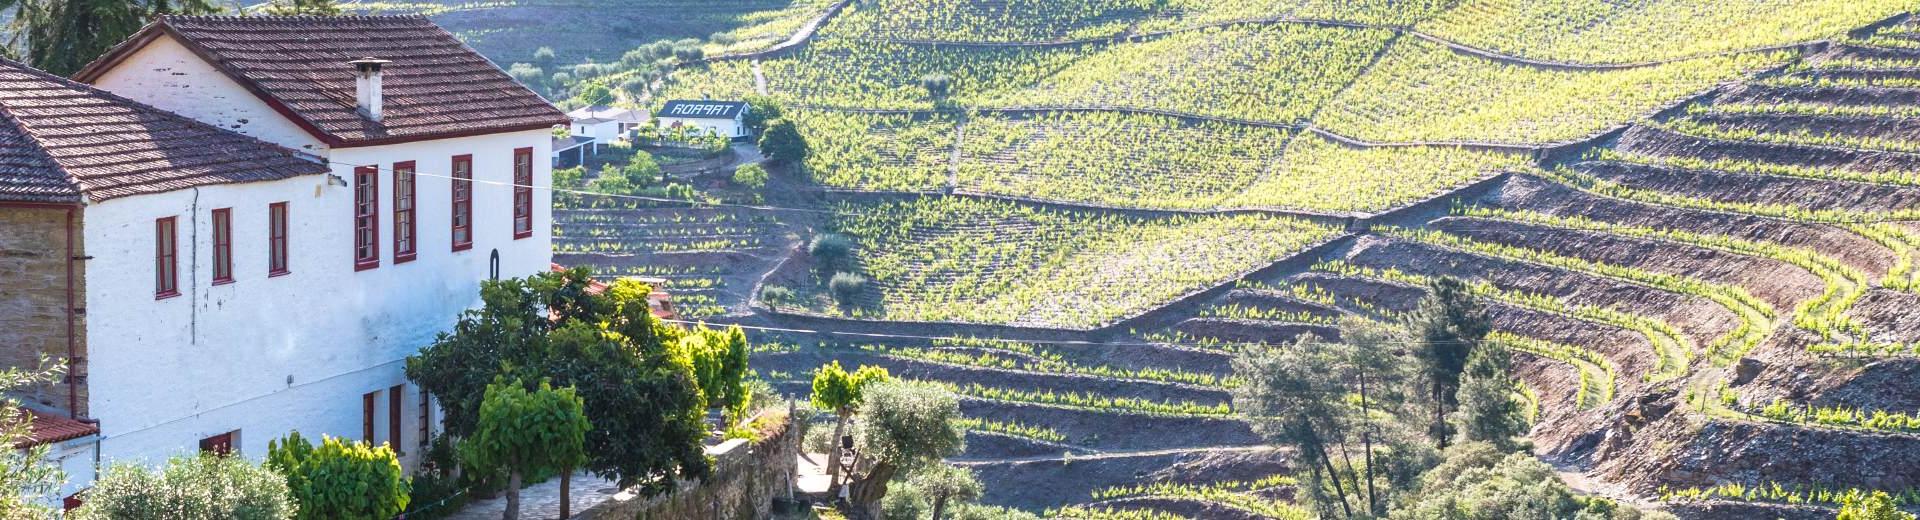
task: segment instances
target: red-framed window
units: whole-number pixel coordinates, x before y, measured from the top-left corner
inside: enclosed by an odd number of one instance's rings
[[[533,148],[518,148],[514,151],[513,202],[513,236],[515,240],[530,237],[533,232],[533,171],[532,156]]]
[[[228,456],[234,453],[235,436],[237,430],[201,439],[199,442],[199,447],[201,452],[213,454],[219,456]]]
[[[425,388],[421,388],[418,395],[419,403],[418,444],[423,451],[429,449],[432,436],[432,396]]]
[[[156,249],[155,266],[156,284],[155,289],[156,299],[164,299],[180,295],[178,288],[177,227],[177,217],[164,217],[156,220],[156,230],[155,241]]]
[[[269,205],[268,217],[269,237],[268,247],[269,251],[268,277],[284,275],[290,272],[289,238],[288,233],[289,208],[287,202],[276,202]]]
[[[356,271],[375,268],[379,266],[378,201],[378,168],[374,166],[363,166],[355,169],[354,174],[355,196],[355,245],[354,254]]]
[[[404,392],[404,385],[395,385],[388,390],[388,437],[387,442],[397,455],[404,456],[403,434],[402,427],[403,422],[402,418],[405,410],[403,402]]]
[[[375,391],[363,394],[363,440],[369,444],[375,444],[375,423],[377,399],[380,391]]]
[[[457,252],[471,249],[473,245],[472,214],[472,155],[457,155],[452,158],[451,230],[452,250]]]
[[[212,285],[218,285],[228,284],[234,282],[232,255],[232,213],[231,208],[219,208],[211,211],[213,248],[212,255]]]
[[[394,264],[412,261],[417,255],[416,220],[415,216],[416,198],[416,188],[415,163],[410,161],[394,163],[393,172]]]

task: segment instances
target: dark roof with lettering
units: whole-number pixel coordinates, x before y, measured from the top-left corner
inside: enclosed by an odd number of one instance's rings
[[[0,200],[17,202],[70,203],[176,190],[206,185],[277,180],[329,171],[317,158],[127,99],[10,60],[0,59]]]
[[[569,123],[568,117],[537,94],[517,83],[495,65],[423,16],[162,16],[74,76],[90,83],[159,36],[170,36],[330,146],[361,146],[548,128]],[[360,114],[356,108],[355,69],[348,62],[365,56],[391,61],[383,69],[383,119],[375,122]]]
[[[663,118],[667,117],[701,119],[734,119],[745,111],[747,107],[746,103],[737,101],[691,100],[673,100],[667,102],[656,115]]]

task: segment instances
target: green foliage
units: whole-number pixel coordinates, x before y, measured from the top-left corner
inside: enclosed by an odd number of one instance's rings
[[[1661,0],[1631,5],[1573,0],[1472,0],[1446,11],[1422,26],[1423,30],[1469,45],[1533,58],[1588,63],[1626,63],[1688,57],[1824,39],[1880,20],[1911,7],[1897,0],[1816,0],[1783,4],[1754,0],[1719,1],[1704,3],[1680,0]]]
[[[823,233],[815,236],[809,243],[808,252],[822,273],[841,270],[852,266],[852,253],[854,244],[853,240],[844,235],[836,233]]]
[[[1485,342],[1470,353],[1457,394],[1458,408],[1447,418],[1457,436],[1456,442],[1483,442],[1509,449],[1517,448],[1516,439],[1525,435],[1529,428],[1529,417],[1522,414],[1521,404],[1515,399],[1512,390],[1516,381],[1511,377],[1511,355],[1501,342]]]
[[[1577,496],[1554,472],[1553,468],[1526,453],[1513,453],[1490,444],[1465,442],[1450,449],[1443,463],[1423,475],[1419,489],[1391,513],[1394,519],[1456,518],[1466,520],[1492,520],[1512,518],[1585,518],[1624,520],[1643,518],[1672,518],[1664,513],[1642,513],[1632,508]]]
[[[461,442],[459,453],[462,461],[475,471],[524,475],[567,471],[586,462],[585,435],[592,427],[585,413],[583,401],[572,388],[553,389],[549,382],[543,381],[532,392],[520,381],[501,378],[488,387],[480,412],[479,424],[474,434]],[[507,493],[517,493],[519,489],[509,488]]]
[[[868,280],[864,277],[852,273],[842,272],[837,272],[830,279],[828,283],[829,292],[837,303],[844,307],[854,307],[858,301],[858,297],[866,288]]]
[[[761,300],[770,306],[777,309],[780,306],[796,303],[799,299],[792,290],[783,286],[766,286],[761,291]]]
[[[748,346],[744,331],[737,326],[722,330],[709,329],[703,324],[681,338],[675,346],[674,356],[685,358],[693,369],[696,385],[708,407],[724,406],[730,403],[744,403],[746,398],[744,382],[747,369]]]
[[[582,180],[586,169],[582,165],[569,168],[555,169],[552,173],[553,178],[552,185],[554,189],[575,190],[581,190],[584,186]]]
[[[1916,515],[1898,510],[1892,497],[1884,491],[1876,491],[1869,495],[1864,495],[1857,493],[1850,493],[1845,499],[1842,507],[1836,520],[1916,520]]]
[[[936,463],[945,457],[952,456],[964,448],[964,432],[957,424],[959,417],[957,396],[941,386],[907,381],[881,380],[861,388],[860,418],[854,431],[856,450],[863,456],[910,473]]]
[[[579,105],[586,106],[602,105],[613,102],[615,98],[610,87],[601,82],[597,81],[583,84],[578,89],[573,101]]]
[[[340,14],[340,9],[333,0],[275,0],[268,3],[262,10],[266,14],[276,16],[335,16]]]
[[[157,473],[137,464],[119,464],[112,467],[94,482],[83,506],[72,513],[71,517],[86,520],[292,520],[300,509],[290,492],[287,479],[270,468],[254,465],[240,457],[225,457],[204,454],[171,458]],[[351,493],[350,489],[342,488],[337,493]]]
[[[885,368],[876,366],[863,366],[850,373],[843,369],[836,360],[815,370],[812,382],[811,404],[817,409],[844,414],[862,402],[865,389],[870,385],[887,381],[891,379]]]
[[[528,278],[482,282],[482,307],[466,312],[451,331],[407,361],[407,376],[441,399],[448,434],[469,439],[477,429],[480,404],[497,375],[527,380],[549,379],[553,384],[575,387],[596,427],[587,434],[588,470],[626,485],[658,485],[657,475],[674,474],[698,478],[710,469],[700,447],[705,434],[700,390],[694,378],[691,359],[674,356],[672,347],[688,332],[653,319],[644,300],[644,284],[617,284],[609,294],[589,295],[585,268],[558,273],[541,273]]]
[[[0,11],[5,11],[11,17],[9,45],[15,47],[9,54],[19,57],[33,67],[61,76],[71,75],[141,29],[147,22],[159,16],[173,14],[212,14],[221,11],[220,5],[205,0],[12,0],[0,4]]]
[[[749,164],[738,167],[732,174],[732,181],[741,186],[756,190],[764,188],[769,178],[769,174],[765,168],[757,164]]]
[[[785,118],[785,109],[780,101],[772,97],[757,95],[747,95],[743,99],[748,105],[748,110],[743,119],[744,125],[754,134],[763,134],[771,121],[781,120]]]
[[[803,164],[810,152],[809,144],[792,120],[786,119],[770,120],[761,136],[758,144],[762,153],[775,163],[792,164]]]
[[[1420,343],[1413,352],[1421,367],[1422,379],[1428,390],[1426,398],[1432,407],[1432,421],[1428,434],[1443,448],[1453,433],[1445,417],[1459,406],[1458,397],[1462,375],[1473,351],[1480,347],[1487,334],[1491,331],[1491,322],[1484,306],[1474,295],[1465,283],[1453,278],[1442,278],[1434,281],[1427,295],[1408,319],[1410,326],[1417,332]]]
[[[392,449],[385,445],[375,447],[366,443],[325,436],[317,448],[295,431],[280,439],[270,441],[265,465],[286,477],[287,485],[299,507],[298,519],[330,519],[382,520],[391,518],[405,510],[411,498],[410,485]]]
[[[45,518],[54,513],[38,503],[37,498],[57,493],[64,476],[58,463],[48,460],[49,446],[41,445],[0,451],[0,520],[25,520]],[[36,368],[9,367],[0,370],[0,446],[15,447],[29,439],[32,432],[32,416],[26,413],[18,400],[10,396],[59,381],[65,367],[43,358]]]

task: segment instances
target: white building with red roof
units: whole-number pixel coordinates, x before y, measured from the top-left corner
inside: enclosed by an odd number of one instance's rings
[[[40,355],[71,360],[68,381],[25,397],[31,409],[97,428],[82,439],[101,463],[160,460],[197,449],[232,450],[260,458],[268,441],[295,430],[392,444],[411,466],[435,429],[433,405],[403,377],[403,359],[451,328],[459,313],[478,304],[479,281],[539,273],[550,266],[550,130],[569,118],[425,18],[414,16],[352,17],[170,17],[159,19],[76,75],[77,83],[9,62],[0,62],[0,273],[29,273],[0,292],[0,361],[19,366]]]

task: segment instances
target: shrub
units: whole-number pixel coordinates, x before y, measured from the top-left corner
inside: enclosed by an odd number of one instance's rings
[[[410,486],[392,449],[384,445],[376,447],[366,443],[325,436],[318,447],[311,444],[296,431],[281,439],[270,442],[265,465],[286,476],[287,486],[300,508],[298,519],[388,519],[404,511],[410,499]]]
[[[853,246],[853,240],[845,235],[834,233],[819,234],[810,242],[808,251],[822,271],[830,271],[834,270],[850,258]]]
[[[829,289],[837,303],[844,306],[852,306],[858,296],[865,288],[868,279],[853,273],[837,272],[830,280],[828,285]]]
[[[787,287],[779,286],[767,286],[761,290],[761,300],[771,307],[777,308],[778,306],[793,303],[797,298],[793,291]]]
[[[920,84],[928,93],[931,97],[938,98],[944,98],[951,90],[953,80],[951,76],[936,73],[924,75],[920,79]]]
[[[732,179],[736,184],[753,189],[760,189],[765,186],[769,178],[769,174],[765,168],[757,164],[749,164],[739,167],[734,171]]]
[[[788,119],[770,120],[758,143],[762,152],[772,161],[790,164],[803,164],[810,151],[809,145],[792,120]]]
[[[242,458],[199,455],[172,458],[157,474],[140,465],[124,464],[111,467],[88,493],[85,505],[73,513],[72,518],[91,520],[282,520],[294,518],[298,507],[290,493],[286,479],[271,469],[251,464]]]

